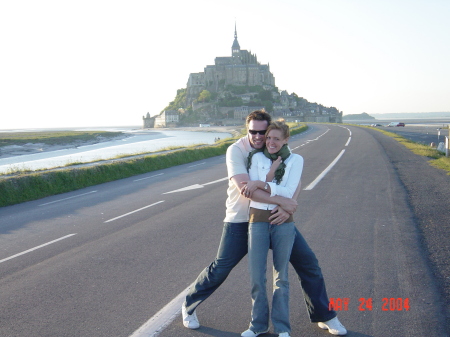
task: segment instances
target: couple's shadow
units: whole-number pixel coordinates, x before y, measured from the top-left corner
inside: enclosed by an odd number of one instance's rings
[[[194,331],[200,332],[199,336],[204,335],[204,336],[223,337],[240,337],[241,334],[217,329],[204,326],[202,326],[198,329]],[[363,333],[348,330],[347,336],[354,337],[372,337],[374,336]],[[308,336],[321,336],[325,337],[330,336],[334,336],[326,331],[322,330],[317,330],[314,335],[309,332]],[[262,337],[278,337],[278,334],[269,332],[269,333],[264,334],[258,336]],[[299,333],[294,332],[290,335],[293,337]],[[300,335],[304,335],[304,332],[301,332]]]

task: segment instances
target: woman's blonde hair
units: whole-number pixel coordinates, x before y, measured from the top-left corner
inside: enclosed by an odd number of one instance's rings
[[[268,135],[269,131],[274,130],[279,130],[281,131],[284,138],[285,139],[290,137],[290,134],[289,127],[285,122],[285,120],[281,118],[275,121],[271,122],[267,129],[266,133],[266,137]]]

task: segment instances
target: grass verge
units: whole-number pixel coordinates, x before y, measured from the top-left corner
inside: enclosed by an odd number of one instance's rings
[[[370,127],[388,136],[393,138],[416,154],[430,158],[429,163],[434,167],[445,170],[449,176],[450,174],[450,158],[445,156],[445,154],[434,149],[429,146],[412,141],[405,138],[395,133]]]

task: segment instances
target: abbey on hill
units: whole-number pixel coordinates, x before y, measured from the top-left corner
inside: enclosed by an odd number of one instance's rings
[[[246,50],[241,50],[237,38],[237,32],[235,27],[234,40],[231,49],[231,56],[225,57],[215,57],[215,65],[207,65],[202,73],[190,73],[187,84],[186,101],[188,105],[192,104],[203,90],[207,90],[211,92],[218,92],[230,85],[239,86],[261,86],[266,90],[273,90],[275,87],[275,79],[273,75],[270,71],[269,65],[261,65],[258,61],[256,55],[251,53]]]
[[[173,127],[181,125],[197,125],[201,123],[223,125],[241,123],[251,111],[263,108],[275,117],[283,117],[288,121],[311,122],[323,122],[342,123],[342,113],[333,107],[325,107],[316,103],[311,103],[294,93],[290,94],[285,90],[279,91],[275,84],[275,77],[270,71],[270,66],[259,63],[256,55],[240,48],[235,27],[233,43],[231,49],[231,56],[221,57],[216,57],[213,65],[207,65],[202,73],[190,73],[186,88],[178,89],[176,98],[158,116],[150,117],[150,113],[143,117],[143,128],[162,127]]]

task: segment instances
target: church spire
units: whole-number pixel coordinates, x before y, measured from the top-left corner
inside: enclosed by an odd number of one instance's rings
[[[235,26],[234,41],[232,47],[232,56],[238,56],[240,52],[240,46],[237,39],[237,34],[236,23],[235,21]]]

